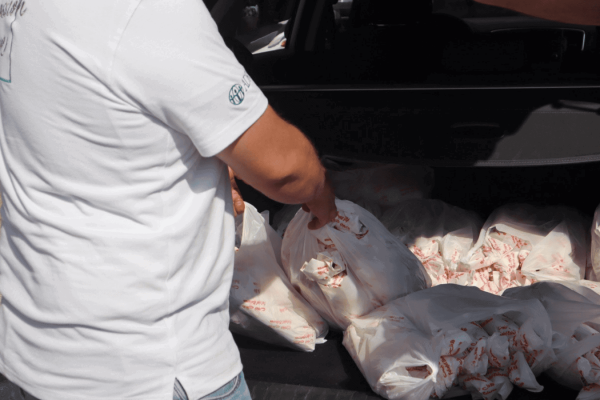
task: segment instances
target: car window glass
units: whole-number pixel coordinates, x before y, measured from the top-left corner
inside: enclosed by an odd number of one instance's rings
[[[257,54],[275,51],[285,49],[287,42],[285,35],[285,29],[295,10],[297,0],[245,0],[240,20],[236,32],[235,38],[240,42],[253,54]]]
[[[471,0],[336,0],[308,3],[325,8],[318,12],[308,6],[304,7],[313,19],[302,16],[303,28],[298,37],[294,52],[284,52],[289,40],[286,34],[296,18],[299,0],[234,0],[240,2],[241,16],[226,36],[233,37],[242,50],[247,50],[248,61],[255,73],[254,79],[262,83],[343,84],[410,84],[457,85],[584,84],[597,82],[600,69],[600,50],[597,27],[564,24],[535,18],[497,7],[484,5]],[[255,56],[268,53],[268,57]]]
[[[341,72],[334,79],[350,82],[393,82],[470,83],[568,82],[597,80],[600,67],[596,27],[565,24],[539,19],[505,9],[486,5],[470,0],[397,1],[375,0],[337,0],[332,6],[335,23],[335,37],[331,44],[321,47],[333,50],[334,54],[327,62],[340,64],[331,68]]]

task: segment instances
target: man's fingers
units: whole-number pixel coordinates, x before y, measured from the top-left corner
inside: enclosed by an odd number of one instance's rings
[[[328,218],[319,218],[315,216],[309,223],[308,225],[308,229],[310,230],[314,230],[319,229],[326,225],[327,223],[334,222],[337,216],[337,212],[335,211],[331,211],[328,216]]]
[[[234,216],[241,214],[245,211],[245,205],[244,201],[240,195],[236,191],[232,191],[233,203],[234,212]]]
[[[241,214],[245,211],[245,204],[238,187],[236,180],[234,171],[229,166],[228,169],[229,175],[232,191],[232,195],[234,212],[234,216]]]
[[[336,219],[338,215],[337,208],[336,210],[332,210],[330,213],[328,222],[335,222]]]
[[[317,217],[314,217],[308,224],[308,229],[311,230],[316,230],[321,228],[326,225],[327,222],[319,220]]]

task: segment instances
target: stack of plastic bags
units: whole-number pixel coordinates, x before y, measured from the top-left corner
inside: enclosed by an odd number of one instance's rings
[[[541,282],[528,287],[513,288],[506,291],[502,296],[514,299],[539,299],[547,311],[552,324],[553,334],[552,346],[558,360],[545,372],[555,381],[572,389],[581,391],[576,400],[597,400],[600,396],[600,296],[591,290],[576,283],[563,283]]]
[[[419,260],[401,243],[370,213],[361,207],[349,201],[336,200],[338,215],[335,221],[317,230],[309,230],[307,226],[313,215],[300,209],[288,226],[282,243],[282,261],[284,270],[292,284],[329,324],[331,328],[344,329],[351,323],[352,319],[365,314],[396,298],[431,286],[428,276]]]
[[[343,343],[375,392],[388,399],[422,400],[454,395],[459,390],[471,392],[473,397],[487,400],[506,399],[515,385],[534,392],[542,390],[535,377],[548,368],[555,358],[551,348],[552,330],[548,316],[539,300],[516,300],[492,295],[473,288],[450,285],[442,285],[400,298],[360,318],[355,319],[345,332]]]
[[[529,285],[538,281],[548,280],[577,282],[584,279],[588,260],[589,236],[589,223],[576,211],[563,207],[549,207],[541,209],[529,205],[514,204],[501,207],[492,213],[485,223],[474,246],[459,263],[458,270],[462,272],[468,272],[472,275],[470,284],[490,293],[499,294],[504,290],[513,287]]]
[[[425,199],[416,199],[405,201],[386,211],[380,220],[389,231],[408,247],[422,263],[431,278],[433,287],[439,284],[451,283],[467,285],[472,283],[472,277],[470,272],[458,272],[459,261],[469,252],[477,238],[483,222],[476,213],[458,208],[447,204],[439,200]]]
[[[408,247],[422,263],[434,286],[447,283],[478,287],[482,290],[498,295],[507,288],[530,285],[535,282],[548,280],[578,282],[600,293],[600,284],[593,282],[600,273],[600,224],[597,211],[595,227],[592,231],[592,257],[589,256],[590,241],[589,221],[576,211],[565,207],[553,207],[539,208],[524,204],[513,204],[500,207],[493,212],[484,224],[476,213],[455,207],[438,200],[417,198],[403,200],[385,210],[379,219],[389,231]],[[592,259],[596,266],[592,269]]]
[[[236,217],[236,248],[233,279],[230,295],[230,331],[260,340],[305,351],[313,351],[316,343],[322,343],[329,327],[313,308],[296,292],[283,272],[280,265],[281,239],[268,224],[268,217],[264,218],[252,205],[246,203],[244,213]]]

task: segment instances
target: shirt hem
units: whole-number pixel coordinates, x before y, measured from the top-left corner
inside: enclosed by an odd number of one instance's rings
[[[228,375],[224,375],[226,378],[221,382],[219,382],[215,389],[214,389],[209,392],[205,392],[204,390],[200,390],[192,385],[188,387],[182,382],[180,377],[177,377],[182,385],[188,396],[189,400],[196,399],[201,399],[201,398],[209,395],[223,386],[232,380],[237,376],[243,371],[243,367],[239,361],[237,367],[233,370],[238,372],[236,372],[230,376]]]
[[[158,394],[155,396],[148,396],[146,395],[133,397],[121,398],[112,396],[106,397],[83,397],[80,395],[70,395],[63,393],[57,393],[51,390],[46,390],[30,384],[23,381],[16,376],[11,369],[7,367],[4,363],[0,361],[0,369],[2,373],[9,381],[18,386],[31,395],[39,399],[46,400],[163,400],[172,399],[173,393],[171,392],[164,394]],[[174,380],[173,382],[173,389],[174,387]]]

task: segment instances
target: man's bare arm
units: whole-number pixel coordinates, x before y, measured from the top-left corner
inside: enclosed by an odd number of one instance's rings
[[[509,9],[536,17],[566,23],[585,25],[600,25],[600,2],[596,0],[476,0],[477,2],[489,5],[501,7]]]
[[[333,192],[326,178],[325,170],[322,165],[313,146],[303,133],[277,115],[270,105],[265,112],[243,135],[217,156],[234,170],[237,176],[245,182],[272,199],[282,203],[293,204],[303,204],[319,219],[311,224],[311,228],[317,228],[332,220],[337,213]]]

